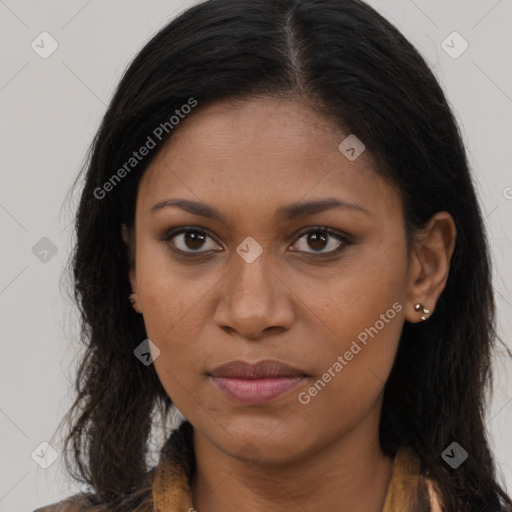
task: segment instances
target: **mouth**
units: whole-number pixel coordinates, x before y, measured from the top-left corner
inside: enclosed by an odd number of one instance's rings
[[[265,403],[283,396],[297,387],[309,376],[303,371],[276,360],[266,359],[253,364],[238,360],[223,364],[207,374],[222,392],[239,402],[246,404],[258,404]]]

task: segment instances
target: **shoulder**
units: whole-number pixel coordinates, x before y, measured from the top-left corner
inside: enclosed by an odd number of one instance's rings
[[[32,512],[83,512],[93,510],[93,507],[88,499],[86,495],[79,493],[55,503],[41,507]]]
[[[110,512],[124,510],[129,510],[135,512],[148,512],[153,511],[151,495],[151,488],[145,488],[135,489],[129,495],[125,494],[121,496],[113,502],[105,503],[99,503],[95,494],[79,493],[52,504],[46,505],[35,510],[32,512]]]

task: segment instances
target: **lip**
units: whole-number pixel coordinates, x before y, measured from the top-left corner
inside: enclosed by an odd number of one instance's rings
[[[245,379],[253,379],[274,378],[291,377],[304,376],[306,373],[283,362],[273,359],[266,359],[253,363],[249,363],[242,360],[235,360],[221,365],[212,370],[209,374],[214,377]]]
[[[208,374],[221,391],[240,402],[247,404],[258,404],[268,402],[284,395],[293,390],[309,376],[304,372],[278,360],[270,359],[265,359],[252,364],[241,360],[231,361],[216,368]]]

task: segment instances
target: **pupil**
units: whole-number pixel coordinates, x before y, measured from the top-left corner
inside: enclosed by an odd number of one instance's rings
[[[204,243],[204,241],[205,235],[200,233],[194,232],[189,232],[185,234],[185,242],[189,248],[194,249],[199,249]]]
[[[326,237],[323,232],[317,232],[315,233],[310,233],[308,237],[308,242],[311,247],[316,250],[320,250],[324,248],[325,247]]]

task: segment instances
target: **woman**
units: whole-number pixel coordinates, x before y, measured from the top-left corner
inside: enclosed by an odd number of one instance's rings
[[[484,400],[495,333],[489,255],[483,223],[459,131],[442,91],[423,59],[394,27],[363,2],[351,0],[210,0],[191,8],[161,30],[142,50],[124,74],[93,144],[76,221],[77,243],[72,265],[86,351],[77,378],[78,397],[68,416],[69,471],[91,490],[41,510],[274,511],[509,511],[512,502],[498,482],[484,427]],[[148,444],[159,413],[165,422],[174,405],[186,419],[163,445],[159,465],[147,471]]]

